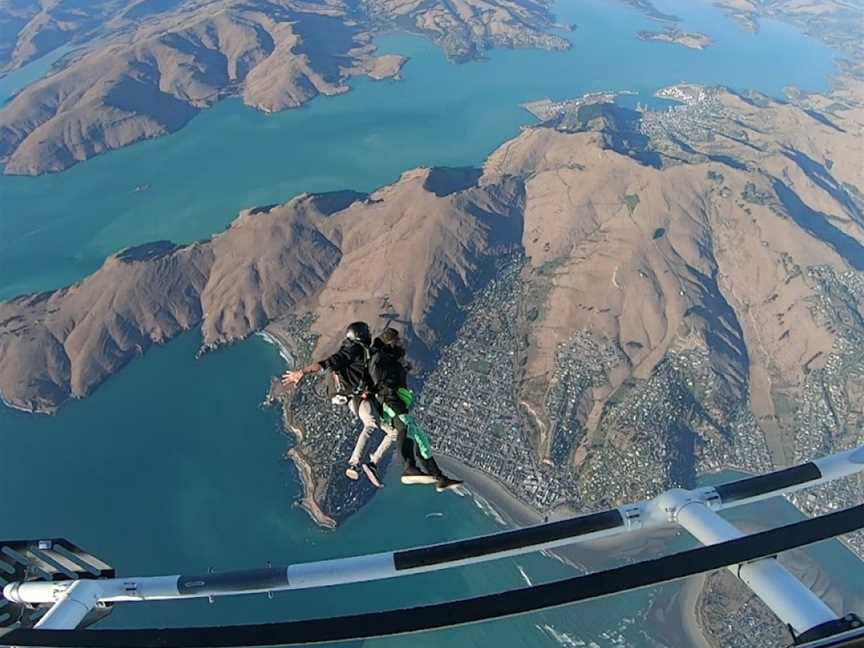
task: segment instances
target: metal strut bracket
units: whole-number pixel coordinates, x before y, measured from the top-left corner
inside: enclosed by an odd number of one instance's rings
[[[13,591],[25,583],[40,582],[63,584],[70,582],[112,578],[116,575],[113,567],[95,556],[64,539],[25,540],[0,541],[0,589],[10,585]],[[0,634],[4,629],[30,628],[40,624],[54,603],[31,604],[19,603],[0,596]],[[107,616],[111,611],[111,603],[96,607],[86,615],[81,625],[85,627]]]

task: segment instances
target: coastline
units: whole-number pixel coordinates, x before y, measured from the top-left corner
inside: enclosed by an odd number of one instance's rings
[[[679,596],[680,602],[677,607],[681,615],[680,621],[682,629],[687,639],[694,648],[710,648],[711,644],[705,635],[698,613],[698,602],[708,577],[704,575],[688,579],[682,583]]]
[[[657,597],[648,608],[646,618],[651,625],[657,629],[658,638],[674,645],[685,645],[691,648],[712,648],[703,631],[698,612],[698,603],[707,579],[706,574],[689,578],[667,587],[669,591],[668,596]]]
[[[11,403],[7,402],[5,398],[0,393],[0,404],[10,410],[15,411],[21,412],[29,414],[43,413],[47,414],[49,412],[41,412],[37,410],[29,410]]]
[[[571,545],[543,553],[583,572],[598,571],[622,564],[652,557],[668,552],[668,546],[680,531],[672,528],[629,533],[624,536]],[[694,648],[710,648],[699,623],[696,605],[704,583],[704,577],[665,585],[664,604],[654,601],[644,610],[650,635],[668,641],[670,646],[685,645]],[[548,516],[548,521],[556,521],[585,513],[566,506],[559,506],[545,515],[519,500],[494,478],[449,455],[437,454],[436,460],[445,472],[459,478],[467,477],[466,488],[471,496],[480,497],[511,526],[520,527],[541,524]]]
[[[472,496],[476,495],[486,501],[496,513],[512,526],[520,527],[537,524],[543,521],[543,515],[537,510],[521,501],[509,492],[504,485],[492,476],[470,466],[457,458],[437,452],[435,456],[437,462],[445,473],[450,474],[466,482],[465,488]],[[568,517],[562,514],[561,517]]]
[[[307,513],[315,524],[322,528],[329,529],[335,529],[338,525],[336,520],[324,512],[317,500],[316,495],[319,486],[315,480],[311,464],[305,455],[299,448],[304,439],[303,431],[291,424],[291,418],[286,406],[282,403],[280,398],[273,398],[271,386],[271,391],[264,404],[277,404],[282,410],[282,429],[284,433],[292,437],[296,445],[285,453],[284,458],[291,461],[295,465],[301,484],[303,493],[301,498],[297,501],[297,505]],[[296,362],[289,349],[289,343],[270,327],[255,333],[268,343],[276,347],[288,368],[295,366]]]
[[[337,522],[331,517],[326,514],[320,507],[315,498],[315,483],[311,467],[303,454],[295,448],[291,448],[286,454],[286,457],[294,463],[297,469],[303,488],[303,497],[299,500],[298,505],[307,512],[316,524],[323,528],[333,529],[337,527]]]
[[[267,342],[277,348],[281,357],[286,363],[288,367],[294,366],[295,360],[290,351],[286,342],[279,337],[279,334],[273,331],[269,326],[255,334],[259,336]]]
[[[33,415],[52,416],[56,415],[60,407],[60,405],[47,408],[41,408],[37,407],[33,408],[27,408],[8,402],[0,393],[0,404],[10,410],[27,414]],[[73,399],[72,397],[68,397],[61,405]]]

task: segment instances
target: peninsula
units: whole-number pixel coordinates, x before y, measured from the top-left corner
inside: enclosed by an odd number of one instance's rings
[[[555,25],[547,2],[527,0],[466,0],[457,7],[442,0],[425,3],[369,1],[362,10],[340,1],[314,4],[283,0],[197,0],[185,3],[121,2],[114,0],[98,0],[89,4],[87,12],[69,10],[65,3],[0,3],[0,26],[11,27],[0,43],[0,72],[12,70],[62,45],[75,45],[78,49],[64,59],[64,68],[25,88],[0,110],[0,159],[6,174],[32,175],[60,171],[101,153],[178,130],[200,112],[226,96],[239,95],[247,105],[268,113],[302,105],[317,96],[348,92],[352,77],[390,78],[397,75],[405,59],[395,55],[377,56],[373,38],[376,33],[397,29],[425,36],[442,47],[452,61],[468,61],[491,47],[537,47],[560,50],[569,46],[568,40],[547,32]]]

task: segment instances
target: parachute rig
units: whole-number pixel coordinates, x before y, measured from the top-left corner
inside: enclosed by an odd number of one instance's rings
[[[65,540],[0,542],[0,584],[4,585],[0,609],[0,645],[93,648],[252,646],[313,644],[424,631],[527,613],[610,595],[727,568],[759,596],[790,630],[792,646],[864,648],[864,624],[855,614],[838,615],[776,560],[779,553],[864,529],[864,504],[754,534],[745,534],[717,513],[864,472],[863,446],[797,466],[712,487],[669,490],[650,500],[555,522],[431,546],[255,570],[153,577],[116,577],[111,566]],[[87,629],[108,614],[115,603],[260,594],[384,579],[451,568],[650,529],[677,526],[689,532],[702,546],[678,553],[550,583],[477,597],[418,607],[336,617],[262,624],[207,627],[120,629]]]

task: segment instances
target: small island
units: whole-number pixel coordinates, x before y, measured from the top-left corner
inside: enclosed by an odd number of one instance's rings
[[[637,35],[640,40],[654,42],[670,43],[680,45],[692,49],[703,50],[713,43],[712,39],[707,35],[696,32],[686,32],[670,27],[660,31],[642,30]]]

